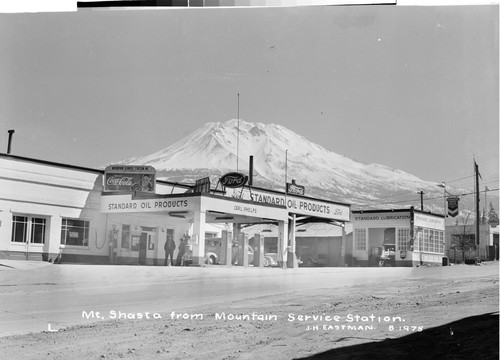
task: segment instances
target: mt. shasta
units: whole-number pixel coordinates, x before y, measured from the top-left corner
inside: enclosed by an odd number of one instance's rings
[[[352,204],[353,209],[414,207],[420,209],[420,199],[417,192],[424,191],[428,200],[424,200],[424,210],[439,213],[443,212],[443,193],[435,181],[425,181],[409,173],[378,164],[362,164],[317,145],[281,125],[256,123],[233,119],[222,123],[207,123],[183,139],[151,155],[123,160],[121,164],[149,165],[156,168],[158,178],[171,181],[193,183],[197,179],[209,176],[214,186],[221,175],[228,172],[237,171],[248,174],[250,156],[254,157],[253,185],[264,188],[284,191],[285,183],[294,179],[297,184],[306,186],[306,196],[316,197],[328,200]],[[461,193],[468,190],[447,188],[450,193]],[[460,204],[465,205],[467,199]]]

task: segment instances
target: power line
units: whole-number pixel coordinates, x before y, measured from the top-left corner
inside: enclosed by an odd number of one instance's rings
[[[471,178],[475,177],[473,176],[475,175],[472,175],[462,178],[454,180],[451,180],[443,181],[448,184],[449,183],[455,182]]]
[[[382,203],[377,203],[376,206],[383,205],[389,205],[393,204],[406,203],[419,202],[421,198],[417,198],[413,199],[409,199],[390,202]],[[441,196],[435,197],[424,198],[424,201],[436,200],[444,198],[442,194]],[[476,194],[473,192],[469,192],[471,193],[464,193],[456,196],[467,196]],[[487,192],[496,191],[500,190],[500,189],[496,188],[498,189],[491,189],[487,190]],[[357,206],[366,206],[368,205],[362,204],[352,204],[350,205]],[[485,192],[484,191],[484,190],[480,192],[481,193]]]
[[[396,194],[385,197],[378,198],[378,200],[383,200],[399,196],[404,195],[408,195],[408,191],[403,191],[405,192],[396,193]]]

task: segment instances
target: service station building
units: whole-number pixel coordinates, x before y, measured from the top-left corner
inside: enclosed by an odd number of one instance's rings
[[[104,171],[4,154],[0,154],[0,254],[1,258],[85,263],[163,265],[165,257],[164,244],[169,236],[176,240],[177,246],[181,237],[186,236],[192,265],[206,265],[206,238],[214,234],[220,238],[220,265],[233,265],[235,246],[241,249],[239,265],[248,265],[248,239],[240,229],[250,224],[271,224],[276,226],[278,236],[276,247],[279,266],[297,267],[295,230],[298,224],[324,222],[342,228],[342,243],[339,256],[344,258],[346,246],[345,223],[350,221],[350,205],[341,203],[243,185],[237,187],[221,186],[212,189],[206,180],[194,185],[157,180],[151,167],[143,166],[114,166]],[[264,266],[263,257],[266,250],[260,233],[253,236],[253,266]]]
[[[444,237],[445,227],[444,215],[439,215],[421,211],[412,208],[408,209],[352,211],[353,233],[353,247],[352,252],[354,266],[377,266],[384,251],[389,251],[394,253],[390,261],[392,266],[416,266],[424,264],[442,264],[445,248],[445,241]]]

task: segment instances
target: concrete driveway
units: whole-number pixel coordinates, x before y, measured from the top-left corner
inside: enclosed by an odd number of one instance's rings
[[[55,264],[35,262],[1,260],[0,268],[0,336],[33,332],[58,330],[69,326],[109,319],[110,311],[122,312],[130,315],[152,313],[169,314],[173,311],[177,313],[183,313],[202,305],[273,295],[278,297],[285,293],[305,292],[315,289],[331,289],[333,293],[337,288],[376,282],[382,285],[395,279],[440,276],[447,273],[451,267],[421,268],[302,268],[296,269],[224,267],[217,266],[203,267],[173,267]],[[478,275],[491,270],[491,266],[476,270]],[[464,272],[470,267],[464,266]],[[461,275],[455,269],[454,274]]]

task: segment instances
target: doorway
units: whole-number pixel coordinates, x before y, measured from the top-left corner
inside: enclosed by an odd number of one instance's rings
[[[147,227],[141,226],[141,232],[139,242],[139,265],[148,265],[152,264],[156,265],[156,256],[155,256],[157,248],[157,233],[156,228],[152,227]]]

